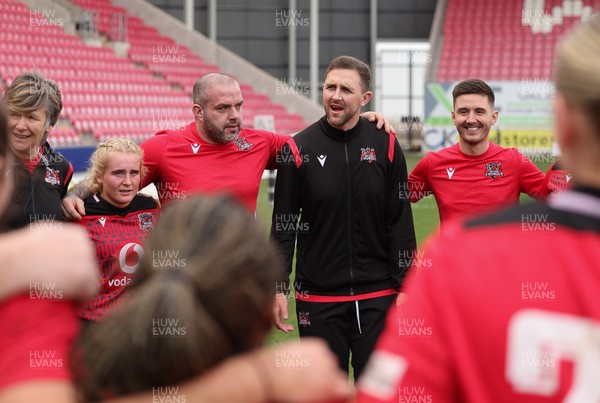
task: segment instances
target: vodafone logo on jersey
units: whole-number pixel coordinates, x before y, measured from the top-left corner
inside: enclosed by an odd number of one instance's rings
[[[134,274],[144,254],[144,250],[142,246],[136,243],[128,243],[122,247],[119,253],[119,268],[125,273],[130,274]]]

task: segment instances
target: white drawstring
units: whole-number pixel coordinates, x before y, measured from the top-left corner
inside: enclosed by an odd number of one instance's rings
[[[356,312],[358,327],[359,333],[362,334],[360,318],[359,311],[359,306],[358,301],[355,301]]]

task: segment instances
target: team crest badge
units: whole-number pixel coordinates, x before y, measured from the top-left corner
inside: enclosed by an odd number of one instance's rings
[[[243,137],[236,139],[234,142],[235,146],[241,151],[248,151],[255,145],[250,142],[244,137]]]
[[[494,179],[504,176],[502,169],[502,163],[500,162],[492,162],[490,163],[486,163],[486,171],[485,176],[487,177],[491,177]]]
[[[50,184],[54,186],[59,185],[60,183],[59,171],[46,167],[46,169],[45,182]]]
[[[310,318],[310,313],[308,312],[298,312],[298,322],[299,326],[306,327],[307,327],[311,325]]]
[[[151,231],[153,228],[153,214],[149,213],[140,213],[136,216],[138,217],[139,226],[140,230],[147,231]]]
[[[571,175],[563,172],[555,171],[550,173],[550,179],[548,185],[549,189],[554,192],[557,191],[565,190],[569,188],[569,183],[571,179]]]
[[[376,161],[376,154],[374,149],[372,148],[367,147],[365,148],[361,148],[361,154],[360,161],[368,161],[370,165],[371,164],[375,161]]]

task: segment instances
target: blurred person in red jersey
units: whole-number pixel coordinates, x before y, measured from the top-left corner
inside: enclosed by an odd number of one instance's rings
[[[546,204],[536,202],[461,222],[449,223],[445,230],[428,243],[422,258],[432,263],[431,267],[413,271],[408,280],[406,301],[390,312],[386,328],[359,384],[359,402],[431,401],[436,403],[459,402],[471,403],[508,402],[596,402],[600,400],[600,387],[597,381],[600,367],[600,305],[597,300],[600,287],[600,79],[600,15],[595,15],[567,35],[558,48],[555,69],[556,92],[554,102],[556,137],[562,151],[561,163],[573,176],[573,189],[560,192]]]

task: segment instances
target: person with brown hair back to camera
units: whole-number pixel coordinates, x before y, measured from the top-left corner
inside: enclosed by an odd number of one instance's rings
[[[272,326],[272,309],[275,287],[281,276],[280,262],[274,249],[268,242],[260,226],[246,209],[229,197],[190,198],[167,207],[144,246],[145,252],[136,274],[136,282],[128,289],[128,300],[123,306],[115,309],[101,321],[85,329],[73,352],[75,376],[84,400],[95,401],[174,385],[205,373],[229,357],[248,352],[261,346]],[[250,362],[261,377],[265,366],[275,364],[256,359]]]

